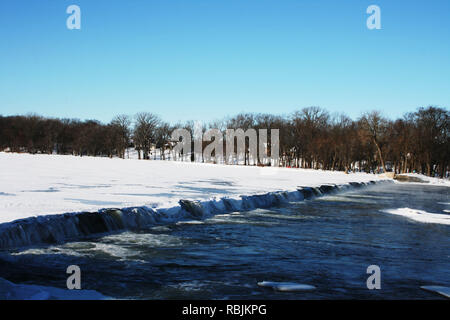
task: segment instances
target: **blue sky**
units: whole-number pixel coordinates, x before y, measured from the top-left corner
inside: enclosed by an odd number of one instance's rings
[[[380,109],[389,117],[397,117],[420,106],[435,105],[448,108],[450,103],[450,1],[352,0],[340,1],[312,0],[308,1],[266,0],[107,0],[1,0],[0,8],[0,115],[35,113],[55,117],[95,118],[108,123],[115,114],[145,111],[157,113],[166,121],[209,120],[242,112],[264,112],[286,114],[303,107],[320,106],[332,112],[344,112],[355,118],[365,110]],[[381,9],[382,30],[368,30],[366,26],[366,7],[376,3]],[[81,7],[81,30],[67,30],[65,9],[73,3]]]

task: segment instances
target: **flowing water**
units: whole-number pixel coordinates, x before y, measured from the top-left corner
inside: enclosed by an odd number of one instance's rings
[[[390,184],[365,188],[272,208],[218,215],[202,221],[182,221],[177,223],[154,226],[146,230],[104,236],[94,239],[51,246],[4,251],[0,254],[0,276],[13,282],[65,288],[67,276],[66,269],[68,265],[78,265],[81,269],[82,289],[93,289],[113,298],[152,299],[412,299],[427,299],[440,297],[420,289],[421,285],[435,285],[450,286],[450,225],[444,223],[422,223],[404,216],[389,213],[384,210],[403,208],[417,209],[436,214],[433,218],[448,218],[450,206],[449,188],[442,187],[398,184]],[[316,286],[316,290],[295,292],[282,292],[258,286],[260,281],[292,282]],[[378,265],[381,270],[381,290],[368,290],[366,285],[368,265]]]

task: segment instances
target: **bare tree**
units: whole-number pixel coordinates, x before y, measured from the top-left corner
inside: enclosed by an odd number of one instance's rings
[[[255,122],[254,115],[250,113],[241,113],[236,116],[227,120],[227,129],[242,129],[245,133],[249,129],[253,129],[255,126]],[[244,144],[244,165],[250,164],[250,142],[248,137],[245,137]],[[236,150],[233,150],[233,152],[237,152],[237,142],[234,146]],[[252,159],[255,164],[258,159]]]
[[[329,119],[329,115],[327,111],[319,107],[309,107],[293,113],[291,120],[293,124],[294,133],[296,137],[295,148],[297,161],[301,161],[301,164],[297,162],[297,166],[301,165],[303,168],[317,168],[318,160],[318,138],[327,128]]]
[[[165,153],[166,147],[168,147],[170,142],[172,130],[172,128],[169,123],[165,122],[161,122],[159,126],[156,129],[156,148],[160,148],[161,159],[165,161]]]
[[[425,168],[427,175],[431,176],[433,171],[437,171],[440,176],[444,176],[445,168],[448,166],[450,154],[450,112],[443,109],[430,106],[427,108],[420,108],[414,115],[417,126],[419,150],[421,156],[420,160]]]
[[[134,129],[134,142],[137,147],[139,154],[139,160],[140,158],[140,152],[142,149],[143,155],[143,159],[149,159],[149,156],[152,144],[156,142],[156,130],[160,122],[160,120],[158,116],[154,114],[146,112],[141,112],[136,115],[136,121]]]
[[[129,145],[130,144],[131,134],[131,124],[132,122],[130,116],[126,115],[116,115],[111,122],[111,124],[115,130],[116,129],[120,137],[117,147],[119,153],[122,158],[125,158],[125,151]]]
[[[224,133],[227,128],[238,129],[258,129],[280,129],[280,166],[330,170],[374,172],[381,167],[386,171],[391,164],[394,172],[415,172],[444,177],[449,175],[450,155],[450,115],[448,109],[437,107],[420,108],[415,112],[408,113],[402,118],[391,121],[375,111],[364,114],[357,122],[344,115],[330,117],[327,111],[318,107],[303,108],[289,116],[277,116],[269,114],[242,113],[222,120],[209,123],[209,128],[217,128]],[[51,153],[94,156],[123,157],[127,147],[135,145],[140,159],[143,151],[143,158],[149,159],[150,150],[154,145],[161,150],[163,160],[166,147],[171,148],[175,142],[170,140],[172,129],[168,123],[163,123],[155,114],[143,112],[136,115],[132,139],[130,139],[131,118],[123,115],[116,116],[107,126],[96,120],[60,119],[46,118],[38,115],[12,116],[0,116],[0,151],[39,153]],[[186,128],[194,138],[195,122],[177,123],[174,128]],[[269,152],[271,147],[270,135],[260,150]],[[249,148],[245,146],[245,165],[250,163]],[[264,165],[258,159],[253,159],[253,164]],[[203,151],[208,144],[205,140],[201,146]],[[194,153],[191,153],[191,161],[194,161]],[[201,128],[202,132],[206,131],[206,126]],[[224,150],[227,145],[224,139]]]
[[[388,127],[389,123],[387,119],[383,117],[379,111],[371,111],[373,112],[366,113],[360,118],[360,122],[364,133],[370,138],[372,142],[376,147],[383,171],[386,172],[386,168],[383,155],[382,148],[385,141],[386,134]]]

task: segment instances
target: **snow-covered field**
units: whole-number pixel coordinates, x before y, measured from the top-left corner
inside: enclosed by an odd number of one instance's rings
[[[322,184],[344,184],[350,182],[366,182],[385,178],[363,173],[351,174],[336,172],[283,168],[215,165],[183,162],[106,158],[0,153],[0,224],[32,216],[84,211],[95,211],[102,208],[120,208],[136,206],[148,206],[154,208],[169,208],[178,205],[179,199],[200,200],[217,199],[225,197],[236,198],[242,195],[262,194],[274,191],[293,191],[299,186],[318,186]]]

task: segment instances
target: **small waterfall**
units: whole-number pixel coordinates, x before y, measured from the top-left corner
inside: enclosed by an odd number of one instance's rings
[[[348,190],[352,188],[359,188],[376,183],[371,181],[367,183],[352,182],[342,185],[322,185],[318,187],[299,187],[294,191],[285,191],[271,192],[259,195],[242,196],[238,198],[224,198],[206,201],[180,200],[177,207],[166,209],[155,209],[143,206],[119,209],[102,209],[96,212],[69,213],[34,217],[18,220],[8,223],[0,224],[0,249],[7,249],[44,244],[53,244],[84,239],[105,234],[115,233],[127,230],[135,230],[144,229],[159,224],[169,223],[185,219],[203,219],[218,214],[272,207],[286,203],[306,200],[332,193]],[[381,182],[393,182],[388,179]]]

